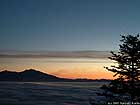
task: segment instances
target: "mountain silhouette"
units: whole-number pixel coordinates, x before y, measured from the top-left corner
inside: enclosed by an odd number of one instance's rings
[[[21,72],[15,72],[4,70],[6,71],[1,71],[0,74],[0,81],[68,81],[71,79],[66,79],[57,77],[52,75],[47,74],[33,69],[28,69],[30,70],[25,70]]]
[[[25,82],[85,82],[100,81],[98,82],[102,81],[100,82],[105,81],[109,81],[111,80],[101,79],[97,80],[96,78],[96,80],[88,79],[72,79],[62,78],[56,77],[56,76],[41,72],[37,70],[31,69],[27,69],[29,70],[25,70],[21,72],[17,72],[9,71],[5,70],[0,72],[0,81],[10,81]]]

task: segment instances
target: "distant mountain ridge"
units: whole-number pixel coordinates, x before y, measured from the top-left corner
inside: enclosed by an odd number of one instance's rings
[[[27,69],[29,70],[25,70],[21,72],[6,71],[8,70],[2,71],[0,73],[0,81],[10,81],[25,82],[83,82],[98,81],[109,81],[104,79],[100,80],[84,79],[71,79],[61,78],[45,73],[41,72],[37,70],[31,69]]]
[[[25,70],[21,72],[14,72],[5,70],[5,71],[0,72],[0,81],[60,81],[64,80],[65,82],[65,79],[56,77],[57,76],[50,75],[39,71],[32,69],[28,69],[30,70]]]

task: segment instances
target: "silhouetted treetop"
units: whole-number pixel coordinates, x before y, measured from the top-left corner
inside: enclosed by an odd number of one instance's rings
[[[122,43],[118,46],[120,47],[118,52],[116,53],[112,51],[111,52],[112,56],[108,58],[116,62],[115,64],[110,67],[104,67],[109,71],[110,71],[114,73],[114,76],[117,76],[117,78],[111,82],[108,86],[104,86],[104,89],[109,92],[112,93],[113,100],[122,101],[132,101],[130,102],[136,101],[140,101],[140,41],[139,34],[135,36],[133,35],[121,35],[121,38],[123,38],[119,41]],[[110,94],[106,94],[107,97]]]

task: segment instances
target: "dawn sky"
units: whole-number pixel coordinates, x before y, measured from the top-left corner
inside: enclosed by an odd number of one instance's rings
[[[113,62],[106,59],[109,55],[109,51],[113,50],[114,51],[118,50],[118,46],[120,38],[120,34],[138,34],[140,25],[140,0],[0,0],[0,54],[9,54],[5,56],[0,55],[0,71],[5,70],[20,71],[31,68],[35,69],[51,74],[61,77],[68,78],[83,78],[100,79],[104,78],[111,79],[113,78],[112,73],[107,71],[104,67],[111,66]]]
[[[32,51],[33,50],[51,50],[55,51],[80,50],[116,50],[120,39],[120,34],[127,34],[125,33],[135,34],[139,33],[140,21],[140,1],[138,0],[0,0],[0,49],[28,50]]]

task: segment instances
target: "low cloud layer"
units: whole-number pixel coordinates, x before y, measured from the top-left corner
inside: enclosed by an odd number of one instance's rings
[[[106,58],[110,56],[110,52],[108,51],[33,51],[35,52],[31,51],[17,51],[11,50],[11,51],[9,50],[5,51],[7,50],[3,51],[4,50],[0,51],[0,58],[37,58],[52,57],[57,57],[72,58]]]

